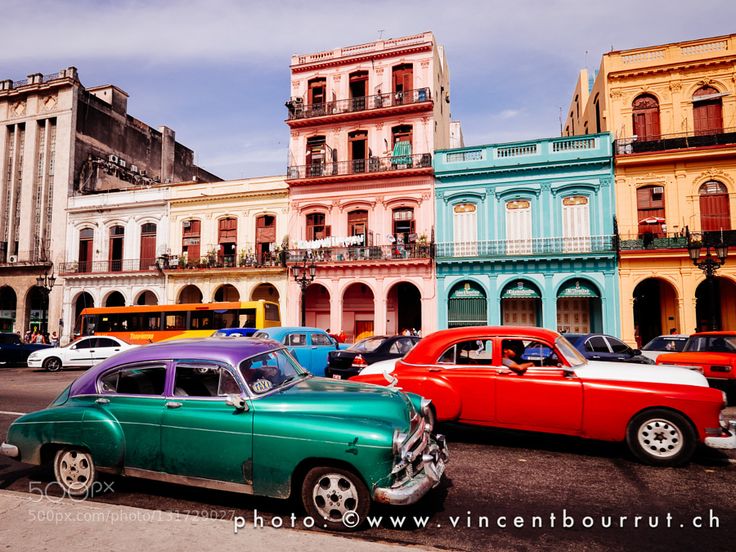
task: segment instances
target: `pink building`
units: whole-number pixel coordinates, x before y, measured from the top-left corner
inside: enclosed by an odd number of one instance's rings
[[[431,252],[434,220],[432,151],[450,146],[449,73],[442,46],[438,46],[432,32],[293,57],[291,65],[291,99],[286,103],[291,134],[287,180],[290,187],[290,265],[300,264],[305,256],[316,261],[316,277],[305,293],[306,324],[343,332],[351,339],[365,333],[390,334],[414,328],[425,333],[436,330],[435,282]],[[300,288],[291,278],[286,323],[300,324],[301,313]]]

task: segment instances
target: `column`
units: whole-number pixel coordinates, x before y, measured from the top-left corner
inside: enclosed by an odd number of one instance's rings
[[[544,285],[542,291],[543,295],[542,300],[542,326],[546,328],[555,329],[557,328],[557,298],[554,290],[554,286],[551,273],[546,273],[544,276]]]
[[[385,335],[387,330],[387,300],[384,287],[382,283],[376,282],[376,294],[374,297],[374,335]]]
[[[338,334],[343,331],[342,324],[342,298],[339,293],[337,285],[333,286],[326,285],[327,288],[330,295],[330,328],[333,333]]]
[[[33,251],[32,242],[40,228],[36,226],[35,215],[36,200],[35,193],[36,187],[41,184],[37,181],[37,172],[38,154],[37,149],[38,123],[34,121],[28,121],[25,126],[25,143],[23,147],[23,161],[20,192],[20,220],[15,221],[18,234],[19,248],[18,252],[21,259],[28,260],[32,258]]]

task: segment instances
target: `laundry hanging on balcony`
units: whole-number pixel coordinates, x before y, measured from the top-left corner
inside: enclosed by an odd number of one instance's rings
[[[411,143],[408,141],[399,141],[395,143],[393,151],[392,159],[391,161],[392,165],[407,165],[411,164]]]

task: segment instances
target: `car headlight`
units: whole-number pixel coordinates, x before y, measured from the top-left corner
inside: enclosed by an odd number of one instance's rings
[[[28,360],[36,360],[39,358],[39,354],[35,352],[33,353],[32,353],[28,356]]]
[[[392,444],[392,450],[395,455],[399,453],[403,445],[406,440],[408,435],[404,433],[397,429],[394,432]]]

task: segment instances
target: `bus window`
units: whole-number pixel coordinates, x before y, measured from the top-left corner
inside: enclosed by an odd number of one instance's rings
[[[247,328],[256,328],[256,309],[252,308],[248,309],[241,309],[239,319],[240,317],[240,327]]]
[[[111,324],[110,315],[103,315],[99,317],[97,326],[94,332],[107,332],[111,331]]]
[[[167,313],[166,312],[164,317],[165,321],[164,330],[186,330],[186,312],[171,312]]]
[[[276,304],[268,303],[264,303],[265,311],[265,320],[270,321],[280,322],[279,312],[279,308]]]
[[[214,328],[217,329],[227,328],[238,327],[238,316],[236,310],[215,310],[214,313]]]
[[[190,318],[190,329],[195,330],[213,329],[213,311],[192,311]]]
[[[84,315],[83,320],[82,335],[94,335],[95,332],[97,315]]]

